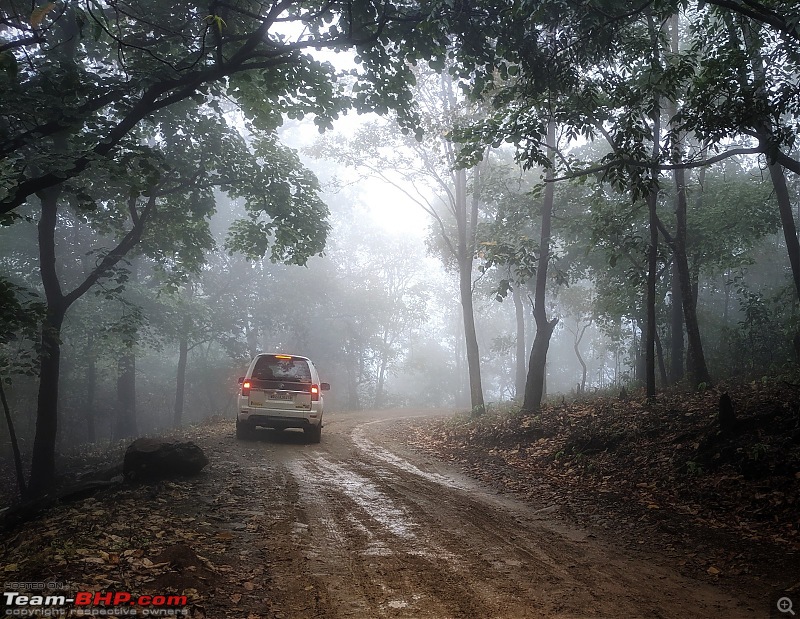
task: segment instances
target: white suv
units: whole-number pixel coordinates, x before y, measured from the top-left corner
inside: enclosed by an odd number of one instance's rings
[[[252,438],[257,426],[279,429],[302,428],[311,442],[318,443],[321,439],[323,408],[322,392],[331,389],[329,384],[320,382],[316,368],[308,358],[296,355],[274,354],[259,354],[252,360],[245,376],[239,379],[240,387],[236,425],[236,436],[240,439]]]

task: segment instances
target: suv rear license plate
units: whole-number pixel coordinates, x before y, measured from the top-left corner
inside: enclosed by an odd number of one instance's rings
[[[269,395],[269,400],[281,400],[290,401],[294,399],[293,395],[286,393],[273,393]]]

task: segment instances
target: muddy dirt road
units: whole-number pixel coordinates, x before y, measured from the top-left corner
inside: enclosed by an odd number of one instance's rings
[[[263,549],[272,613],[282,617],[512,618],[531,617],[672,617],[676,618],[749,617],[765,615],[758,602],[734,599],[706,584],[691,581],[643,557],[629,555],[615,547],[612,540],[598,538],[498,494],[443,465],[412,452],[383,435],[391,422],[410,413],[328,415],[321,445],[306,445],[301,434],[266,432],[253,442],[224,442],[230,453],[226,467],[235,471],[231,491],[255,509],[247,528],[237,535],[239,543]]]

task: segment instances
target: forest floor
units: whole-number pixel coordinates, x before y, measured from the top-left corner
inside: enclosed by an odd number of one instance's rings
[[[779,584],[800,598],[800,385],[778,380],[767,384],[756,381],[726,388],[735,406],[737,422],[732,432],[720,433],[718,417],[721,388],[694,394],[681,393],[660,394],[655,404],[646,404],[643,392],[623,397],[594,397],[548,404],[539,415],[525,415],[512,410],[491,412],[477,419],[464,414],[445,419],[404,421],[393,429],[417,450],[457,464],[475,478],[505,489],[539,509],[549,509],[577,523],[609,532],[626,545],[654,549],[676,560],[683,573],[699,578],[706,575],[735,589],[765,593]]]
[[[492,412],[478,419],[423,411],[394,411],[329,414],[321,445],[306,445],[302,434],[263,432],[257,441],[235,441],[231,420],[218,420],[184,430],[176,438],[193,440],[204,449],[211,463],[200,476],[139,485],[125,484],[55,506],[31,520],[0,533],[0,572],[8,592],[25,582],[48,582],[68,592],[105,590],[188,595],[187,613],[194,618],[280,619],[307,617],[507,618],[520,617],[776,617],[775,601],[782,595],[800,596],[800,431],[798,389],[789,383],[767,387],[756,382],[730,390],[740,422],[732,433],[721,435],[717,429],[718,392],[663,395],[655,405],[645,405],[638,394],[552,405],[540,417]],[[109,465],[121,458],[121,447],[71,455],[60,463],[60,470],[76,474]],[[79,616],[73,607],[64,616]]]

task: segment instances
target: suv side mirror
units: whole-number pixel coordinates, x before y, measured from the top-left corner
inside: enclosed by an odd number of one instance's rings
[[[238,380],[238,384],[242,384],[244,380],[244,377],[239,377]]]
[[[329,391],[331,387],[329,383],[322,382],[320,385],[320,389],[323,391]]]

